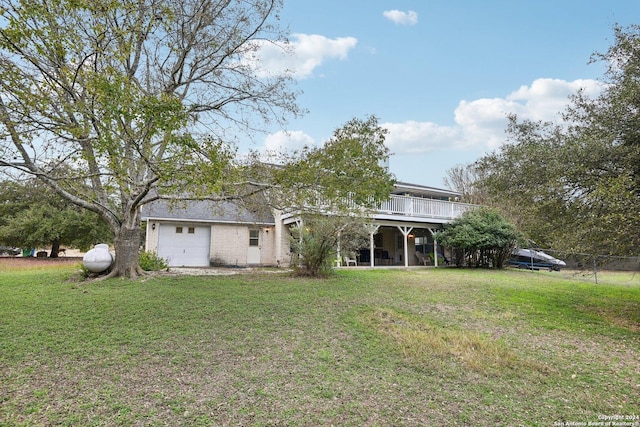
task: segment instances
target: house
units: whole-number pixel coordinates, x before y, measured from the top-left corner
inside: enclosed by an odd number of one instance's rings
[[[188,266],[193,267],[216,266],[289,266],[292,259],[289,243],[289,228],[299,222],[299,218],[293,214],[284,215],[278,212],[261,213],[248,210],[230,202],[195,201],[179,206],[172,206],[163,201],[157,201],[143,207],[142,218],[147,222],[145,248],[168,260],[169,267]],[[382,204],[370,218],[370,245],[357,253],[357,264],[369,266],[390,265],[408,266],[413,265],[437,264],[444,254],[434,241],[433,232],[475,206],[455,201],[461,195],[456,192],[432,187],[398,182],[388,200]]]

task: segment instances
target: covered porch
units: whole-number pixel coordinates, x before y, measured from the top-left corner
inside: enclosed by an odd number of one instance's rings
[[[338,247],[336,263],[339,266],[366,266],[370,267],[385,266],[399,266],[403,267],[416,266],[437,266],[447,263],[448,257],[444,249],[438,245],[433,236],[436,231],[441,228],[441,224],[417,223],[404,223],[389,221],[377,221],[367,225],[369,232],[369,247],[364,247],[355,253],[342,253]]]

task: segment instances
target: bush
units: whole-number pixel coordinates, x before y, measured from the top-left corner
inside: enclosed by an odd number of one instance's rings
[[[169,268],[168,267],[168,264],[166,259],[160,257],[154,252],[145,251],[145,252],[140,253],[139,260],[140,267],[145,271],[157,271]]]
[[[294,259],[293,269],[296,276],[326,277],[333,271],[332,264],[336,258],[337,246],[341,245],[341,252],[345,254],[356,250],[366,242],[368,234],[362,219],[354,217],[340,217],[336,216],[330,217],[318,215],[306,215],[301,224],[291,229],[291,247],[297,259]]]
[[[442,231],[436,233],[435,238],[441,245],[452,248],[456,265],[460,266],[464,265],[489,268],[503,268],[521,236],[513,224],[509,222],[494,210],[487,208],[480,208],[465,212],[461,217],[445,225]]]

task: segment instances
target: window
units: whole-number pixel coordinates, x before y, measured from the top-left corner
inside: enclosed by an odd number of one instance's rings
[[[188,234],[194,234],[195,232],[195,228],[193,227],[189,227],[188,230]]]
[[[251,229],[253,230],[249,230],[249,246],[259,246],[259,230],[255,229]]]
[[[179,234],[183,233],[183,227],[176,227],[176,233]]]

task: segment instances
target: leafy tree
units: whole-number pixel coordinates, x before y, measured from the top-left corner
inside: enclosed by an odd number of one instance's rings
[[[361,215],[378,206],[380,202],[388,199],[394,185],[395,180],[384,165],[389,155],[389,150],[384,143],[387,131],[379,126],[377,117],[369,116],[364,119],[354,118],[336,129],[329,140],[322,147],[306,147],[283,161],[285,167],[267,167],[271,174],[265,181],[272,183],[268,190],[270,204],[281,210],[308,213],[336,213]]]
[[[300,264],[296,264],[296,275],[325,276],[331,271],[338,244],[343,255],[356,250],[366,244],[369,234],[365,227],[368,215],[382,201],[388,199],[394,183],[393,178],[383,164],[388,155],[388,149],[384,143],[386,130],[379,127],[375,115],[362,120],[353,119],[334,131],[332,136],[322,148],[305,148],[300,156],[289,163],[288,168],[268,168],[275,174],[271,181],[277,183],[267,192],[272,204],[281,210],[301,214],[302,224],[292,230],[292,249],[299,257]]]
[[[46,246],[50,246],[50,257],[57,258],[61,245],[67,245],[85,250],[95,243],[102,242],[110,242],[111,236],[106,223],[96,214],[76,206],[62,198],[43,185],[39,185],[34,181],[23,183],[4,181],[0,183],[0,200],[5,200],[0,205],[0,242],[6,245],[25,248],[32,248]]]
[[[453,248],[454,252],[454,261],[458,266],[465,265],[471,265],[477,267],[483,267],[502,268],[516,246],[521,236],[513,224],[509,222],[496,211],[489,208],[484,207],[465,212],[462,216],[445,225],[442,231],[435,233],[435,239],[441,245]]]
[[[605,60],[609,67],[604,80],[604,89],[598,97],[592,99],[579,91],[573,98],[562,123],[545,123],[519,120],[512,116],[508,130],[509,142],[493,153],[481,159],[474,167],[481,171],[480,185],[490,196],[490,204],[497,207],[530,238],[542,246],[571,252],[618,255],[636,254],[640,246],[640,238],[637,231],[640,226],[640,132],[639,102],[637,95],[640,91],[640,27],[635,25],[625,29],[615,26],[615,44],[604,54],[594,54],[593,60]]]
[[[141,206],[157,199],[188,199],[243,200],[271,188],[291,195],[287,189],[312,189],[299,195],[300,204],[309,204],[301,198],[326,192],[325,201],[344,192],[330,186],[367,179],[369,161],[354,157],[363,154],[352,144],[341,141],[316,150],[306,150],[287,160],[276,173],[260,164],[256,156],[240,159],[233,144],[233,131],[250,133],[273,121],[283,125],[285,116],[301,114],[290,88],[291,76],[260,68],[259,49],[264,42],[285,46],[286,34],[277,27],[277,15],[282,0],[194,0],[178,1],[161,0],[31,1],[0,0],[0,74],[0,129],[7,137],[0,139],[0,164],[37,177],[66,199],[103,217],[113,234],[117,261],[110,275],[135,276],[142,273],[138,260]],[[367,200],[390,180],[385,173],[369,182],[369,186],[349,186],[359,200]],[[317,187],[325,176],[329,187]],[[336,162],[328,166],[324,156]]]
[[[332,271],[332,264],[336,257],[338,244],[342,254],[347,254],[356,250],[366,244],[369,235],[363,218],[351,217],[343,217],[320,215],[305,215],[298,226],[293,227],[290,241],[293,252],[298,258],[298,262],[294,262],[294,274],[302,276],[325,277]]]

